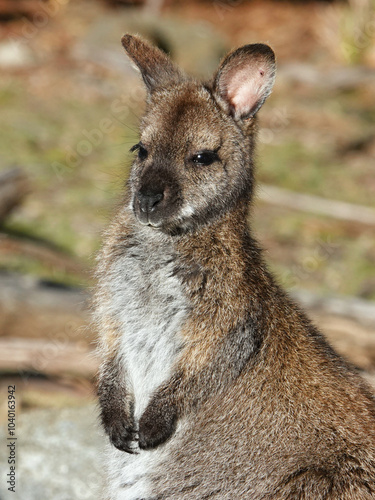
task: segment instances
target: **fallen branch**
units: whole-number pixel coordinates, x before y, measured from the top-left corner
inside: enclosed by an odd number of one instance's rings
[[[337,296],[329,296],[327,297],[315,294],[307,290],[298,289],[289,293],[305,307],[310,310],[316,310],[338,316],[352,318],[362,323],[372,327],[375,327],[375,303],[355,297]]]
[[[355,222],[370,225],[375,225],[375,210],[369,207],[338,201],[326,199],[316,196],[298,193],[288,190],[269,185],[261,184],[257,193],[257,197],[264,202],[275,205],[295,210],[299,210],[315,214],[322,215],[341,220]]]
[[[53,340],[14,338],[0,338],[0,372],[27,372],[42,373],[50,376],[61,375],[81,376],[88,378],[93,378],[97,372],[98,366],[98,361],[95,357],[92,350],[82,343],[65,342],[59,339]]]
[[[0,255],[10,256],[19,255],[34,259],[53,269],[74,274],[83,277],[88,277],[88,271],[83,264],[79,262],[74,258],[69,256],[58,250],[36,242],[22,238],[16,238],[0,232]]]
[[[47,285],[31,277],[5,273],[0,275],[0,336],[14,337],[43,338],[50,340],[59,339],[64,339],[71,342],[95,343],[97,335],[93,328],[88,328],[89,320],[89,314],[87,308],[87,303],[89,299],[87,292],[79,289]]]

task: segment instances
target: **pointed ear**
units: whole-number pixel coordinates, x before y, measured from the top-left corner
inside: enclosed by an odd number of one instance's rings
[[[255,115],[271,92],[274,83],[276,70],[275,57],[274,53],[270,47],[264,44],[253,44],[246,45],[230,53],[222,62],[214,78],[214,92],[218,95],[219,99],[226,109],[237,119],[245,119]]]
[[[127,34],[122,37],[122,44],[129,56],[140,70],[148,91],[152,92],[156,88],[170,85],[171,84],[181,82],[184,78],[182,71],[178,68],[164,52],[145,41],[140,37]]]

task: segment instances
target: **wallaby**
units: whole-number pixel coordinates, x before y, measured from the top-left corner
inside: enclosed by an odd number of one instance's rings
[[[102,423],[109,437],[107,498],[112,500],[169,499],[177,500],[226,499],[250,499],[366,500],[375,498],[375,399],[370,389],[355,371],[330,347],[319,332],[270,275],[247,221],[254,188],[254,147],[256,139],[256,114],[272,90],[275,76],[275,57],[271,48],[263,44],[246,45],[226,55],[211,81],[202,83],[184,74],[165,53],[136,36],[125,35],[121,43],[140,71],[147,89],[147,105],[140,129],[140,141],[131,149],[136,153],[125,195],[107,234],[98,262],[98,284],[95,302],[97,324],[101,333],[102,362],[98,389]]]

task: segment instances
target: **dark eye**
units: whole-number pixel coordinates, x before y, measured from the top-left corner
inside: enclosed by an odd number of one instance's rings
[[[135,145],[130,149],[130,152],[138,151],[138,158],[142,161],[146,159],[148,155],[148,151],[147,150],[143,145],[142,143],[139,143]]]
[[[210,165],[215,162],[219,160],[219,157],[216,151],[202,151],[193,156],[191,160],[192,160],[193,163],[206,166]]]

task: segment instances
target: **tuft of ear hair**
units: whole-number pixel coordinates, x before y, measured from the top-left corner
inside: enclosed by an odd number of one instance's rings
[[[213,88],[219,100],[224,106],[237,120],[249,118],[255,115],[271,92],[274,84],[276,69],[275,56],[273,51],[268,45],[262,44],[250,44],[239,48],[228,55],[222,62],[214,78]]]
[[[187,78],[183,73],[164,52],[144,40],[140,37],[135,35],[126,34],[122,38],[121,42],[128,55],[140,70],[148,91],[151,92],[158,88],[165,87],[179,83]]]

